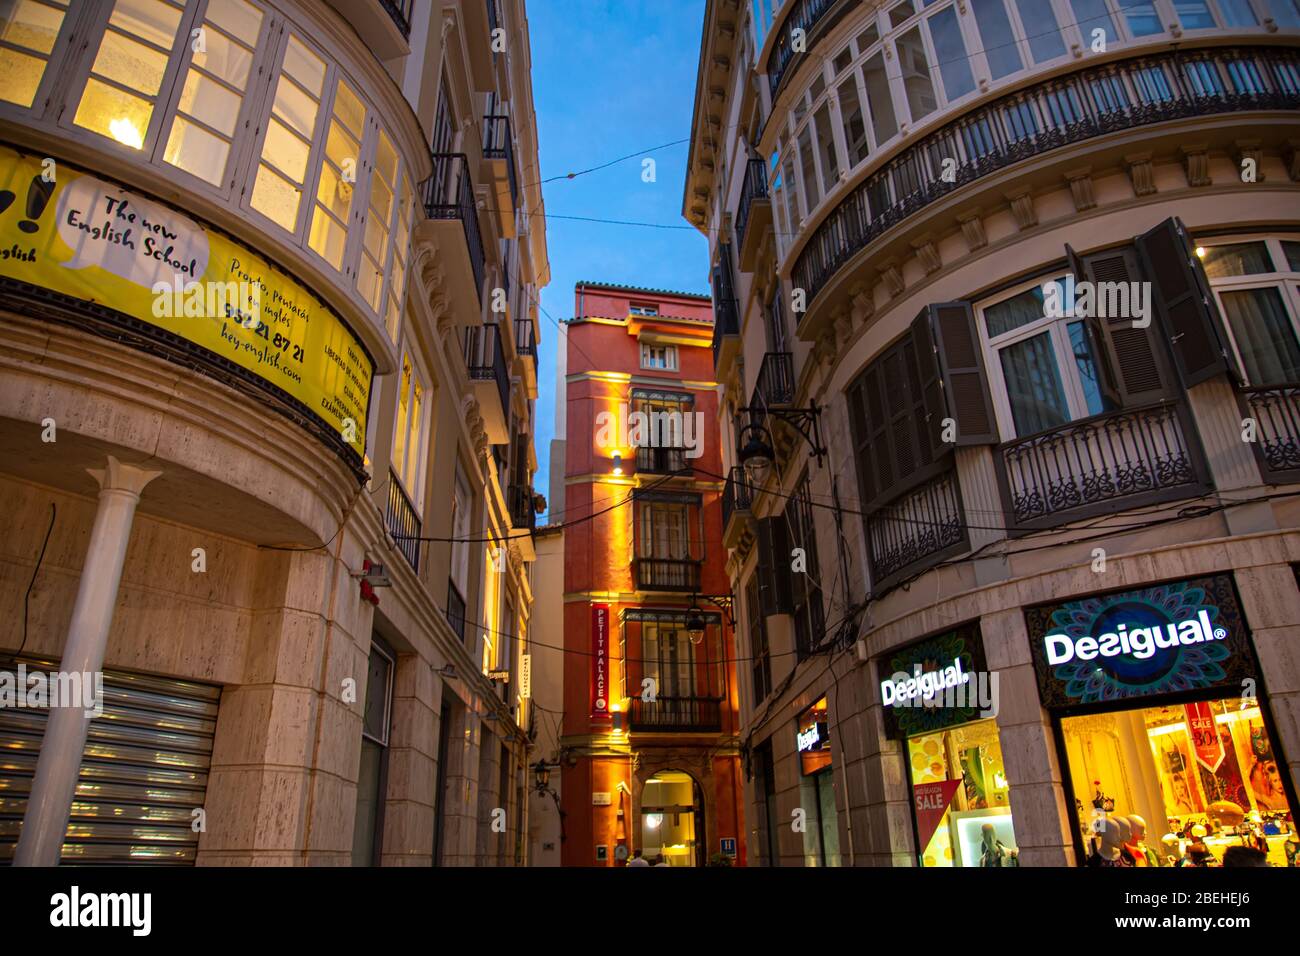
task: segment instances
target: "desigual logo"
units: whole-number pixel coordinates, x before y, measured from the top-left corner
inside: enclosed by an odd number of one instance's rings
[[[1104,633],[1098,637],[1080,637],[1076,639],[1064,634],[1050,634],[1043,638],[1048,664],[1054,666],[1068,663],[1073,660],[1089,661],[1098,657],[1109,658],[1129,656],[1139,659],[1148,659],[1154,656],[1157,650],[1223,640],[1228,637],[1227,628],[1212,626],[1207,610],[1202,609],[1192,618],[1162,626],[1143,627],[1130,629],[1124,624],[1119,624],[1113,632]]]

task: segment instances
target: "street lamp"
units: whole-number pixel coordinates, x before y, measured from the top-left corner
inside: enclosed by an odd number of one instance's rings
[[[698,645],[702,643],[705,635],[706,623],[698,603],[693,602],[687,614],[686,626],[691,644]]]
[[[764,485],[770,472],[775,455],[766,429],[762,426],[751,422],[741,430],[738,458],[752,487],[760,487]]]
[[[770,432],[758,420],[759,416],[783,421],[797,432],[810,446],[809,458],[815,458],[820,466],[827,451],[821,443],[819,421],[821,408],[814,401],[806,408],[775,408],[750,407],[739,409],[740,414],[747,414],[750,420],[741,430],[738,440],[738,457],[752,488],[761,488],[769,475],[776,457]]]
[[[549,789],[549,777],[550,771],[544,760],[539,760],[534,767],[535,779],[535,788],[538,793],[546,793]]]

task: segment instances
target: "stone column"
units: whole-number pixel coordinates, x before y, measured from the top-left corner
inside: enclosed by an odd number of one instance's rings
[[[109,455],[105,470],[89,470],[100,486],[98,507],[84,564],[60,667],[64,673],[96,674],[101,671],[134,516],[143,489],[162,473],[123,463]],[[50,713],[14,861],[17,866],[58,866],[88,732],[88,718],[83,708],[52,706]]]

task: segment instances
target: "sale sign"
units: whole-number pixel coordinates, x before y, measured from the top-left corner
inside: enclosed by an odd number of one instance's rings
[[[960,779],[914,784],[914,804],[919,844],[922,849],[927,847],[956,792],[961,783]]]
[[[1208,701],[1184,705],[1188,730],[1196,760],[1212,774],[1216,772],[1226,755],[1211,706]]]
[[[593,604],[591,608],[592,676],[592,717],[606,719],[610,717],[609,704],[609,604]]]

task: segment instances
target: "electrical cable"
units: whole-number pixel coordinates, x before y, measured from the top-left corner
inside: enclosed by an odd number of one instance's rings
[[[54,526],[57,512],[56,505],[52,500],[50,505],[51,515],[49,524],[31,578],[24,594],[23,611],[22,640],[17,650],[13,652],[15,657],[21,654],[25,647],[28,636],[29,612],[29,598],[42,565],[47,546]]]

